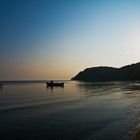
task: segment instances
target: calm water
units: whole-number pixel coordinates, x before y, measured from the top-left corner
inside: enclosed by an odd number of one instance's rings
[[[130,133],[135,126],[140,114],[140,90],[132,90],[132,85],[136,83],[124,82],[96,83],[90,83],[66,81],[64,88],[58,87],[50,88],[46,88],[45,84],[41,82],[28,83],[11,83],[4,85],[4,88],[0,89],[0,138],[13,140],[17,139],[21,140],[30,139],[63,140],[129,140]]]

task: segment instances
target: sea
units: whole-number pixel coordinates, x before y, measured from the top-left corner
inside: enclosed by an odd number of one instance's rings
[[[139,122],[140,112],[140,89],[133,88],[134,85],[140,84],[140,81],[130,82],[106,82],[92,83],[88,82],[68,81],[62,81],[65,83],[64,87],[47,87],[45,81],[9,81],[4,82],[4,86],[0,88],[0,140],[36,140],[34,139],[42,140],[129,140],[134,130]],[[56,82],[62,82],[61,80]]]

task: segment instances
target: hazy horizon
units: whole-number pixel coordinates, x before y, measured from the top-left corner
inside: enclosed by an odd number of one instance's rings
[[[136,0],[70,0],[40,0],[42,1],[34,0],[2,0],[0,3],[1,18],[0,49],[0,80],[42,80],[51,79],[62,80],[60,79],[69,80],[80,71],[84,70],[85,68],[97,66],[102,66],[121,67],[130,64],[140,62],[140,39],[139,41],[140,33],[140,1]]]

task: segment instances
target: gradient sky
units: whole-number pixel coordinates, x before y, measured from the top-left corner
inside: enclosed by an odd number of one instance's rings
[[[0,80],[18,80],[25,79],[23,80],[32,79],[69,79],[82,70],[88,67],[103,65],[119,67],[128,64],[134,63],[140,61],[140,0],[0,0],[0,20],[1,18],[0,27]]]

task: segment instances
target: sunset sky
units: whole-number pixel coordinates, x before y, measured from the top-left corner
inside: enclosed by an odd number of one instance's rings
[[[118,67],[140,61],[140,0],[0,0],[0,20],[1,18],[0,27],[0,80],[24,80],[65,79],[69,79],[82,70],[88,67],[99,66],[113,66]]]

